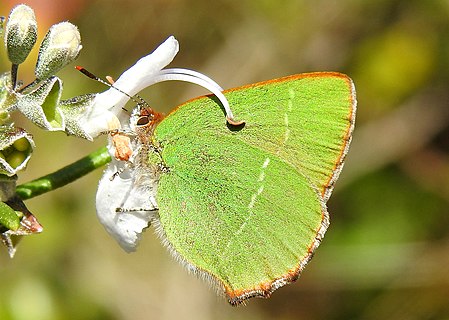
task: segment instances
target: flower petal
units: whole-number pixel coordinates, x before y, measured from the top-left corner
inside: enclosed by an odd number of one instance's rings
[[[115,87],[127,93],[132,96],[148,86],[143,80],[157,73],[171,62],[179,51],[179,42],[172,36],[171,36],[166,40],[152,53],[140,59],[131,68],[124,72],[114,84]]]
[[[152,53],[140,59],[129,69],[123,73],[110,89],[104,92],[97,94],[90,109],[81,120],[85,130],[91,137],[97,137],[100,133],[116,129],[120,129],[120,127],[112,127],[116,124],[119,125],[120,121],[115,120],[119,120],[122,109],[130,97],[134,95],[147,86],[143,79],[150,78],[173,60],[179,49],[179,43],[172,35]]]
[[[132,172],[128,170],[124,170],[119,176],[115,174],[124,168],[125,162],[113,160],[105,171],[98,187],[96,199],[97,216],[109,234],[111,234],[126,252],[130,252],[135,251],[141,237],[143,230],[148,227],[155,214],[152,210],[156,209],[151,202],[147,193],[137,187]],[[117,208],[125,210],[123,212],[117,212]]]

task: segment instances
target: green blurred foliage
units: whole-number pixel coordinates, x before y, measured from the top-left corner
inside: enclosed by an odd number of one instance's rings
[[[343,1],[252,0],[248,1],[125,0],[60,0],[56,1],[27,1],[36,11],[41,39],[51,24],[67,19],[79,26],[84,47],[77,62],[102,77],[109,75],[117,78],[121,72],[172,34],[180,40],[181,50],[172,65],[198,70],[210,76],[226,88],[296,73],[312,71],[341,71],[354,78],[358,94],[358,119],[348,160],[329,204],[331,225],[322,245],[298,282],[278,290],[269,300],[253,300],[246,307],[232,308],[204,284],[188,274],[171,259],[149,228],[137,253],[125,254],[96,221],[94,205],[95,189],[101,172],[96,172],[64,188],[28,201],[27,205],[45,227],[44,234],[24,238],[14,259],[10,261],[4,249],[0,254],[0,319],[316,319],[441,319],[449,317],[449,214],[449,36],[449,2],[441,0]],[[106,142],[104,138],[92,143],[55,133],[41,132],[19,117],[16,121],[34,133],[37,148],[26,173],[20,177],[24,181],[46,174],[84,155]],[[166,112],[179,103],[204,92],[190,84],[160,84],[141,94],[156,108]],[[103,86],[84,78],[69,66],[59,74],[65,80],[64,94],[66,98],[79,94],[104,90]],[[27,82],[32,80],[36,55],[35,51],[19,71],[19,77]],[[17,1],[0,2],[0,12],[5,16]],[[5,52],[0,51],[0,67],[8,69]]]

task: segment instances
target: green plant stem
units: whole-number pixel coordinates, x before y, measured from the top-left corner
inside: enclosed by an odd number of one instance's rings
[[[29,199],[42,194],[56,189],[72,182],[80,178],[98,168],[103,166],[108,163],[111,159],[106,147],[104,147],[97,150],[75,162],[52,173],[29,182],[17,186],[16,191],[17,195],[23,200]]]
[[[14,91],[16,86],[17,80],[18,69],[19,65],[15,64],[12,64],[11,69],[11,78],[12,88]]]

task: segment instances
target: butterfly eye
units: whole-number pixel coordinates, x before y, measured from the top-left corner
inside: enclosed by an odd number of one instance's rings
[[[137,126],[144,126],[150,123],[150,120],[148,116],[141,116],[137,121]]]

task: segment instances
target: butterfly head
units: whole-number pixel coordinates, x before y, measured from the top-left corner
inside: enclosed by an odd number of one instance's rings
[[[147,104],[143,105],[140,105],[134,109],[131,115],[130,122],[130,127],[137,135],[141,140],[146,140],[151,137],[157,124],[161,122],[164,117],[164,115],[155,111],[149,106]]]

